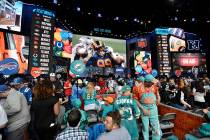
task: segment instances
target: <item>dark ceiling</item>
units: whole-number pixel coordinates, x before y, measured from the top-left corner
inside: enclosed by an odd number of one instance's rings
[[[179,27],[189,31],[201,33],[205,26],[206,27],[210,26],[210,0],[143,0],[128,0],[130,1],[122,0],[57,0],[57,4],[53,4],[53,0],[22,0],[26,3],[32,3],[37,5],[41,5],[44,7],[55,11],[59,22],[63,25],[68,29],[74,33],[81,34],[89,34],[113,37],[118,38],[125,38],[137,35],[137,34],[154,30],[157,27]],[[98,28],[107,30],[111,30],[111,33],[104,33],[104,30],[101,29],[102,33],[94,31],[94,28]],[[101,17],[98,17],[98,14],[101,14]]]

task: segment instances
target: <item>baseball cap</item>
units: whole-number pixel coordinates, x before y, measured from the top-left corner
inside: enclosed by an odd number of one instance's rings
[[[23,82],[23,78],[17,77],[13,79],[10,83],[10,85],[17,85],[22,83]]]
[[[136,80],[143,82],[144,82],[145,78],[142,76],[138,77]]]
[[[113,103],[114,99],[113,98],[108,96],[109,97],[104,97],[103,100],[108,102],[109,104]]]
[[[55,73],[50,73],[51,78],[52,77],[55,76]]]
[[[0,85],[0,93],[2,92],[6,92],[4,91],[8,90],[8,86],[6,85]]]
[[[83,83],[81,79],[78,79],[77,82],[78,84],[82,84]]]
[[[124,92],[129,91],[127,90],[131,90],[131,87],[129,85],[125,85],[123,86],[121,91]]]
[[[151,74],[147,74],[144,78],[145,78],[145,82],[151,82],[155,79]]]

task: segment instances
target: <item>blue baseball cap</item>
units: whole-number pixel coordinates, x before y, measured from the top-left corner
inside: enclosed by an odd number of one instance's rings
[[[10,85],[17,85],[22,83],[23,82],[23,78],[17,77],[13,79],[10,83]]]
[[[0,85],[0,93],[2,92],[6,92],[4,91],[8,90],[8,86],[6,85]]]

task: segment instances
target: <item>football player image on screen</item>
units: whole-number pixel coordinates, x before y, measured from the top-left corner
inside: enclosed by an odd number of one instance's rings
[[[186,45],[185,41],[176,37],[172,36],[170,36],[169,41],[170,51],[173,52],[181,52],[185,51]]]

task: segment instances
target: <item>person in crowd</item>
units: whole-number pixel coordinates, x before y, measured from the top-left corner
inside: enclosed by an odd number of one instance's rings
[[[63,86],[60,80],[58,79],[57,78],[55,73],[50,73],[50,81],[52,82],[54,90],[56,94],[56,96],[61,97],[62,95],[60,94],[63,94]]]
[[[24,80],[24,79],[20,77],[18,77],[14,78],[11,82],[11,83],[14,87],[14,88],[24,95],[27,101],[28,105],[31,105],[32,101],[32,90],[28,87],[28,83],[25,81]]]
[[[89,110],[92,106],[98,106],[99,104],[96,98],[96,92],[94,87],[95,87],[94,83],[92,82],[88,82],[86,89],[83,95],[84,104],[84,108],[85,110]]]
[[[105,94],[109,92],[109,88],[107,86],[105,79],[103,77],[99,77],[97,85],[100,86],[99,94]]]
[[[175,96],[175,97],[172,101],[171,105],[177,108],[182,109],[184,110],[188,108],[190,109],[192,106],[188,103],[187,102],[187,93],[184,92],[184,89],[185,85],[183,81],[184,80],[181,80],[179,85],[178,87],[178,91]]]
[[[112,78],[115,77],[111,74],[110,74],[108,79],[107,80],[107,85],[109,89],[110,94],[111,93],[114,93],[114,89],[116,85],[116,83],[114,79]]]
[[[76,99],[72,104],[73,105],[73,109],[78,109],[79,110],[81,114],[81,118],[79,126],[80,129],[85,130],[85,129],[87,125],[87,114],[84,110],[80,109],[80,108],[82,104],[81,100],[80,99]],[[69,111],[65,112],[63,119],[63,123],[65,126],[66,128],[68,121],[68,116],[71,111],[72,110],[67,110]]]
[[[138,140],[139,136],[139,133],[137,125],[136,119],[138,119],[140,115],[140,111],[137,104],[135,99],[132,98],[131,87],[127,85],[126,85],[122,87],[122,92],[123,92],[122,96],[117,99],[114,104],[114,109],[115,109],[119,110],[121,117],[121,125],[125,127],[128,131],[131,136],[131,139],[134,140]]]
[[[122,125],[121,127],[121,116],[119,112],[120,111],[113,111],[108,113],[104,122],[106,128],[108,132],[103,134],[100,136],[99,136],[97,140],[131,140],[131,137],[129,133],[126,128],[125,129]]]
[[[70,101],[73,102],[73,100],[77,99],[81,99],[85,92],[85,88],[83,87],[83,83],[81,79],[77,79],[73,85],[72,90],[72,95],[68,97],[70,97]]]
[[[160,84],[160,89],[159,90],[161,98],[161,102],[166,103],[168,103],[169,99],[169,98],[167,90],[169,86],[168,85],[168,81],[166,76],[163,77],[163,76],[159,78]]]
[[[139,101],[138,96],[139,98],[139,93],[140,95],[143,87],[144,89],[143,85],[144,87],[144,78],[145,77],[141,76],[137,78],[134,86],[133,87],[133,91],[132,89],[133,95],[133,97],[138,101]]]
[[[72,93],[72,87],[71,80],[69,77],[64,83],[64,92],[66,97],[67,95],[67,97],[71,95]]]
[[[206,105],[205,100],[206,92],[205,94],[204,83],[201,81],[196,81],[195,86],[195,88],[193,88],[194,104],[194,105],[200,107],[201,108],[205,108]]]
[[[123,78],[118,78],[117,82],[117,86],[115,88],[115,92],[117,96],[117,98],[121,96],[122,94],[122,88],[125,84],[125,82]]]
[[[3,85],[4,87],[4,91],[0,93],[1,103],[7,115],[8,119],[7,127],[6,138],[8,140],[23,140],[24,138],[24,133],[26,130],[30,121],[30,115],[29,110],[26,99],[23,94],[16,90],[12,84],[11,82],[11,85],[7,86],[8,85]]]
[[[5,111],[1,104],[0,105],[0,140],[5,140],[5,136],[4,129],[5,128],[8,121],[6,112]],[[1,93],[3,89],[4,91],[4,86],[0,85],[0,91]]]
[[[33,91],[34,96],[31,107],[31,114],[32,120],[31,122],[33,126],[34,132],[36,132],[36,137],[37,137],[41,140],[52,140],[53,138],[56,134],[57,129],[56,120],[56,116],[59,114],[60,110],[60,104],[58,98],[55,96],[54,95],[53,85],[51,81],[47,79],[44,79],[41,84],[39,83],[34,86]]]
[[[102,120],[104,120],[109,112],[110,112],[114,110],[114,104],[113,106],[114,99],[113,98],[108,96],[109,97],[105,97],[102,99],[106,102],[101,106],[102,113],[101,117],[102,115]]]
[[[135,86],[134,85],[134,79],[132,78],[130,73],[127,74],[126,83],[131,87]]]
[[[190,134],[186,134],[185,136],[185,140],[198,140],[202,138],[210,139],[210,111],[206,109],[203,109],[204,115],[205,113],[204,118],[205,118],[207,122],[202,124],[201,125],[199,128],[193,130]]]
[[[70,111],[68,117],[68,121],[69,127],[67,127],[64,131],[57,135],[56,140],[76,140],[74,139],[81,140],[88,140],[88,133],[84,130],[82,130],[79,128],[81,117],[82,116],[79,110],[78,109],[74,109]]]
[[[152,132],[152,139],[155,140],[160,140],[161,136],[161,132],[160,127],[158,115],[157,102],[159,103],[160,101],[160,96],[155,87],[153,81],[156,79],[150,74],[149,74],[145,76],[144,85],[144,87],[140,93],[138,99],[139,99],[138,104],[141,110],[142,114],[141,113],[142,125],[142,129],[143,137],[145,140],[149,140],[149,124],[151,124]]]

